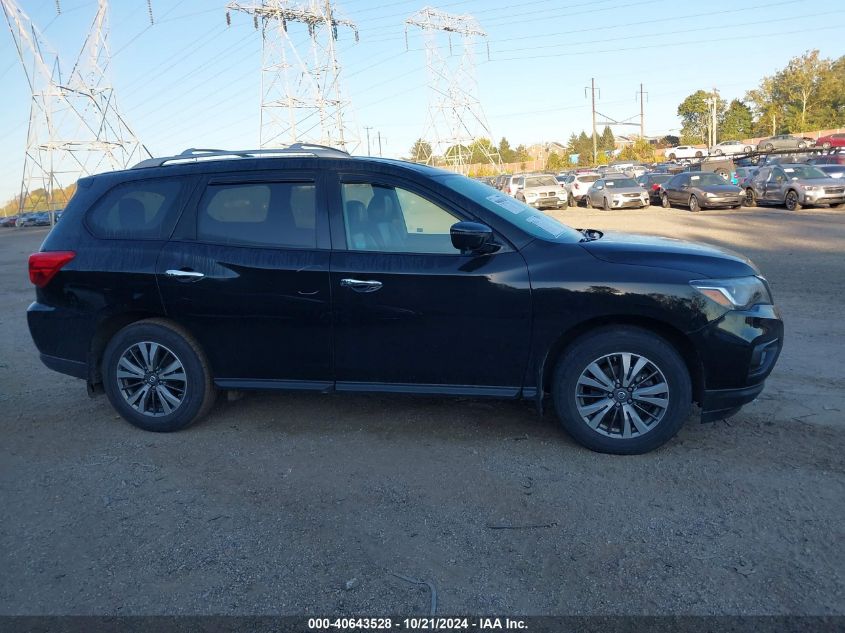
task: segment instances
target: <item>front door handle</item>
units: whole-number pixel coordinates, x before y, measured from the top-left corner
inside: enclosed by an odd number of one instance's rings
[[[170,269],[165,271],[167,276],[181,280],[190,281],[195,281],[201,279],[205,276],[203,273],[195,271],[187,270]]]
[[[350,288],[355,291],[361,293],[369,293],[374,292],[382,288],[383,284],[381,282],[372,280],[359,280],[346,278],[348,279],[342,279],[340,283],[341,286]]]

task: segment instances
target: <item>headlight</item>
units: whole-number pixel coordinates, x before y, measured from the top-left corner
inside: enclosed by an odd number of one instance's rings
[[[536,193],[529,192],[525,194],[526,198],[533,198],[537,197],[538,194]]]
[[[707,198],[711,198],[716,197],[716,195],[712,193],[708,192],[706,192],[705,195]]]
[[[816,186],[806,186],[804,187],[805,191],[815,191],[821,189],[820,187]]]
[[[690,285],[707,297],[722,306],[731,309],[741,309],[760,304],[772,305],[772,299],[767,286],[761,278],[753,276],[727,279],[714,279],[691,281]]]

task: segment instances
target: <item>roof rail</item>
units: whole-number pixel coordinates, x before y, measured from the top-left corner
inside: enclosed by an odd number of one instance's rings
[[[133,166],[133,169],[159,167],[174,164],[182,164],[208,161],[213,160],[224,160],[254,158],[284,158],[308,156],[344,158],[350,157],[349,153],[343,150],[322,145],[298,142],[285,147],[276,148],[241,150],[231,150],[200,148],[189,148],[177,155],[172,156],[147,159]]]

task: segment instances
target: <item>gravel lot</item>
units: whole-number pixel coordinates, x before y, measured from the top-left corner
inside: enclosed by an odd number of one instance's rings
[[[557,214],[573,226],[655,233],[729,246],[753,257],[769,278],[787,324],[787,346],[763,396],[729,421],[702,425],[692,418],[674,441],[654,453],[636,457],[604,456],[577,447],[549,414],[540,420],[528,403],[373,396],[255,393],[237,402],[219,404],[206,422],[172,436],[143,433],[120,420],[104,398],[88,399],[83,383],[42,368],[28,333],[24,311],[34,295],[26,275],[26,255],[37,248],[46,231],[0,229],[0,593],[1,614],[428,614],[429,590],[393,574],[429,581],[436,587],[439,614],[845,614],[844,512],[845,310],[845,213],[840,210],[760,210],[689,212],[654,208],[616,213],[573,208]]]

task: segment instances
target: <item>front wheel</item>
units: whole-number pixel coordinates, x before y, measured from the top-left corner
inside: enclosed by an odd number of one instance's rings
[[[714,155],[718,156],[722,156],[724,153],[722,149],[717,149],[714,151]]]
[[[607,198],[603,198],[603,202],[602,207],[603,210],[607,211],[611,210],[611,207],[609,202]]]
[[[130,423],[145,430],[159,432],[172,432],[186,427],[206,414],[210,409],[216,395],[207,361],[199,346],[189,334],[174,324],[161,319],[148,319],[128,325],[113,337],[106,348],[102,364],[104,389],[112,405]]]
[[[570,192],[568,196],[568,206],[577,206],[577,202]]]
[[[585,207],[589,209],[593,208],[591,197],[589,195],[585,196]]]
[[[750,207],[754,207],[757,205],[757,201],[756,196],[752,188],[747,188],[746,191],[745,202],[745,206]]]
[[[670,201],[668,195],[664,193],[661,198],[661,204],[662,208],[667,209],[671,207]]]
[[[692,194],[689,201],[689,208],[691,212],[696,212],[700,211],[700,205],[696,196]]]
[[[787,194],[785,200],[785,206],[787,210],[794,211],[800,210],[802,206],[799,201],[797,193],[793,190],[790,190]]]
[[[752,152],[752,148],[751,146],[747,146],[744,148],[744,152],[746,153],[750,153]]]
[[[675,436],[689,416],[692,397],[689,372],[677,350],[663,338],[647,330],[634,327],[610,327],[597,330],[576,341],[560,358],[554,375],[553,394],[556,411],[563,426],[575,440],[594,451],[617,454],[641,454],[657,448]]]
[[[831,143],[830,142],[826,142],[822,144],[823,149],[830,149],[831,145]]]
[[[804,142],[799,142],[797,146],[799,149],[803,149],[807,147],[807,144]]]
[[[769,143],[765,145],[763,149],[767,151],[771,151],[774,150],[774,145],[770,143]]]
[[[697,151],[695,154],[695,157],[700,158],[704,155],[702,153],[701,151]]]

